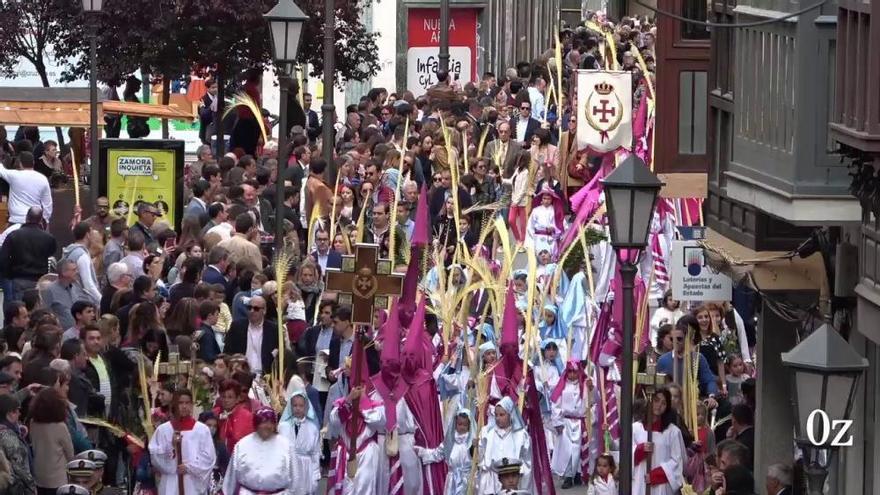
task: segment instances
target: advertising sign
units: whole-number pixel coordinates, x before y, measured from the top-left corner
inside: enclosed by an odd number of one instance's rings
[[[439,9],[421,8],[408,9],[407,89],[413,92],[416,97],[422,95],[437,82],[435,75],[439,62],[439,36],[440,30]],[[449,69],[451,77],[457,77],[461,85],[477,80],[476,61],[478,43],[477,32],[477,22],[479,9],[471,8],[453,8],[450,12],[449,35],[450,54]]]
[[[100,140],[100,161],[102,168],[102,182],[99,186],[101,193],[109,198],[112,208],[117,214],[127,215],[129,208],[133,208],[140,202],[145,201],[155,204],[163,213],[163,220],[174,226],[178,225],[182,215],[183,191],[178,189],[182,184],[184,156],[184,142],[172,140],[110,140]]]
[[[732,281],[727,275],[716,272],[706,263],[704,249],[697,241],[677,240],[673,241],[671,261],[672,269],[672,298],[681,301],[728,301],[732,296]]]

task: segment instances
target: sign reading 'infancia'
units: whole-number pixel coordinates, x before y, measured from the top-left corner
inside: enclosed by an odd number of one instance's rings
[[[732,281],[727,275],[717,272],[706,263],[704,250],[697,241],[687,241],[678,240],[673,241],[671,261],[672,269],[672,276],[671,281],[673,298],[680,301],[729,301],[732,295]]]

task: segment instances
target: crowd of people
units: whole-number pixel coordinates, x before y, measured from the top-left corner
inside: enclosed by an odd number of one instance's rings
[[[575,76],[577,69],[618,69],[632,72],[635,110],[653,96],[655,27],[647,19],[625,18],[616,24],[594,13],[585,27],[561,30],[561,59],[550,49],[536,59],[462,85],[443,70],[425,96],[376,88],[348,108],[332,143],[322,142],[308,92],[303,95],[306,119],[291,129],[288,149],[261,140],[255,116],[240,107],[228,153],[216,158],[209,131],[181,183],[187,199],[178,226],[165,221],[168,206],[144,202],[118,206],[100,196],[87,219],[73,218],[73,243],[62,248],[46,229],[53,212],[52,186],[70,179],[55,145],[29,133],[10,140],[0,131],[0,177],[9,185],[9,226],[0,236],[0,265],[5,303],[0,362],[0,494],[316,494],[323,479],[330,494],[466,494],[549,493],[574,487],[596,495],[618,494],[620,419],[617,410],[621,359],[638,359],[641,373],[664,372],[667,382],[656,390],[637,388],[633,419],[633,494],[754,494],[755,476],[765,477],[768,494],[789,494],[794,483],[791,463],[754,467],[755,325],[728,301],[675,302],[664,277],[669,251],[653,247],[640,267],[638,356],[621,356],[619,277],[610,245],[601,237],[566,240],[566,233],[581,228],[602,234],[606,221],[595,203],[585,223],[579,193],[596,188],[615,156],[576,147]],[[374,312],[371,322],[358,321],[351,292],[371,290],[370,271],[357,273],[367,285],[331,291],[327,273],[351,271],[348,262],[362,243],[377,244],[380,258],[403,277],[403,291]],[[664,242],[662,224],[683,223],[658,211],[651,237]],[[275,251],[272,236],[276,217],[283,216],[284,250]],[[216,100],[206,96],[202,125],[210,125]],[[243,90],[259,103],[259,84],[249,78]],[[334,149],[331,163],[321,158],[326,145]],[[276,181],[283,181],[283,197],[276,197]],[[634,111],[649,129],[652,118]]]

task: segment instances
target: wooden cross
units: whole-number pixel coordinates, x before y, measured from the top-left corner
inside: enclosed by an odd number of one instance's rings
[[[175,377],[179,375],[184,375],[188,374],[193,365],[191,361],[181,361],[178,347],[175,345],[169,345],[168,361],[159,363],[158,375],[163,376],[170,376]]]
[[[656,372],[656,365],[650,358],[646,365],[646,371],[637,374],[637,384],[642,386],[642,387],[649,399],[651,398],[658,387],[663,386],[666,382],[667,375],[664,373],[660,373]]]
[[[379,246],[375,244],[357,243],[354,255],[342,255],[342,269],[327,268],[326,290],[339,292],[338,302],[343,305],[350,305],[352,309],[352,324],[373,325],[374,307],[387,307],[389,296],[398,296],[402,293],[403,275],[392,274],[392,260],[379,258]]]

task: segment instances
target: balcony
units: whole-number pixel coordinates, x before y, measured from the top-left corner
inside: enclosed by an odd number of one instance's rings
[[[865,153],[880,154],[880,90],[877,85],[880,74],[880,62],[876,50],[880,43],[880,0],[838,0],[839,9],[837,27],[838,63],[836,79],[835,111],[829,125],[829,131],[832,139],[846,146]]]
[[[732,101],[724,91],[713,96],[712,106],[719,110],[732,105],[732,119],[715,121],[716,150],[722,150],[728,157],[714,162],[724,165],[715,173],[717,183],[727,197],[796,226],[839,224],[859,221],[861,214],[859,205],[848,192],[850,179],[846,165],[836,153],[838,145],[830,138],[828,124],[835,99],[835,66],[837,25],[836,6],[831,1],[820,8],[784,21],[736,30],[731,65],[736,68],[732,76]],[[797,8],[794,3],[772,0],[740,0],[733,9],[734,21],[742,23],[780,17]]]

